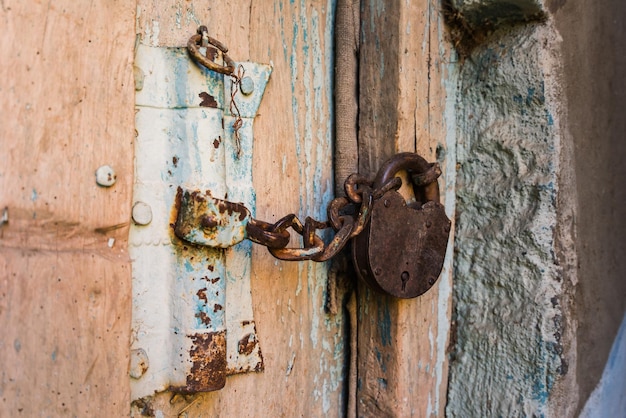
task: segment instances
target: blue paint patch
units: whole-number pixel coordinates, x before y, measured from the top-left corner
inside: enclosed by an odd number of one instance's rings
[[[532,386],[532,399],[539,401],[540,404],[546,404],[550,393],[546,389],[546,384],[541,379],[545,376],[538,375],[535,379]]]
[[[176,64],[175,69],[176,80],[174,82],[176,98],[176,104],[179,105],[183,103],[186,103],[187,95],[188,79],[187,74],[188,64],[186,61],[172,57]]]
[[[387,388],[387,380],[383,378],[378,378],[378,383],[380,388],[384,390]]]
[[[527,106],[530,106],[532,103],[533,98],[535,93],[535,89],[533,88],[528,88],[527,91],[527,96],[525,100]]]
[[[52,361],[56,361],[57,357],[57,349],[55,346],[55,348],[51,354],[51,357]]]
[[[38,194],[35,188],[32,189],[31,197],[31,201],[36,202],[38,198]]]
[[[381,339],[383,346],[391,345],[392,341],[391,332],[392,325],[391,324],[391,319],[390,315],[389,308],[386,302],[383,302],[382,307],[379,301],[378,308],[378,322]]]

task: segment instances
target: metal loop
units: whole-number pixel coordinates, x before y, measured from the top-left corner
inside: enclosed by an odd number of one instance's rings
[[[384,184],[379,188],[375,189],[372,193],[373,200],[378,200],[386,193],[391,190],[398,190],[402,185],[402,179],[398,177],[393,177],[391,180]]]
[[[303,226],[299,219],[297,218],[295,214],[290,214],[285,216],[275,223],[271,229],[275,232],[282,232],[291,227],[299,234],[303,234]]]
[[[342,217],[343,221],[343,225],[321,254],[313,258],[314,261],[319,262],[326,261],[338,254],[345,246],[350,238],[352,237],[355,224],[353,218],[345,216],[347,217]]]
[[[246,226],[247,238],[254,242],[271,248],[285,248],[288,244],[290,239],[290,235],[287,230],[279,231],[273,230],[273,225],[269,223],[252,218]]]
[[[432,166],[423,158],[416,153],[399,153],[393,157],[384,164],[379,171],[374,183],[374,188],[381,187],[388,182],[393,179],[398,172],[402,170],[406,170],[411,172],[411,174],[420,174],[428,172]],[[423,190],[423,196],[426,201],[434,201],[439,202],[440,196],[438,182],[435,181],[420,188]]]
[[[371,182],[365,177],[357,173],[352,173],[346,180],[344,184],[346,194],[351,201],[355,203],[361,203],[362,199],[361,195],[363,194],[363,188],[357,188],[357,186],[362,185],[369,187],[371,187]]]
[[[343,226],[345,221],[346,216],[341,216],[340,211],[346,207],[350,203],[346,197],[340,197],[332,200],[328,207],[327,211],[327,215],[329,219],[331,225],[335,231],[339,231]]]
[[[324,251],[324,243],[321,238],[316,235],[313,235],[313,246],[306,248],[268,248],[269,252],[275,257],[282,260],[289,261],[313,260]]]
[[[355,226],[350,236],[353,237],[361,233],[368,223],[371,216],[371,211],[374,201],[372,192],[369,190],[365,190],[363,194],[363,201],[359,209],[359,212]]]
[[[430,163],[428,170],[422,173],[416,173],[412,174],[412,180],[414,185],[418,187],[423,187],[437,181],[438,178],[442,173],[441,169],[438,163]]]
[[[210,70],[233,77],[235,73],[235,63],[227,54],[228,48],[220,42],[208,35],[208,43],[214,46],[222,52],[225,65],[219,65],[215,63],[207,57],[201,54],[198,47],[202,44],[203,34],[195,34],[188,40],[187,47],[191,57],[194,61]]]
[[[318,221],[311,217],[307,217],[305,221],[305,225],[303,233],[304,247],[307,248],[314,246],[314,238],[316,230],[322,230],[327,228],[330,226],[328,222],[322,222]]]

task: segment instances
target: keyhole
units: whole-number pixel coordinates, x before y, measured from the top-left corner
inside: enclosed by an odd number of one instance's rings
[[[406,283],[407,283],[410,277],[409,273],[407,271],[403,271],[401,275],[402,285],[402,291],[404,292],[406,287]]]

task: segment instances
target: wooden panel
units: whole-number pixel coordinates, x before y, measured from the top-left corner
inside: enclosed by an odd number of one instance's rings
[[[272,63],[273,71],[254,125],[254,183],[257,195],[257,217],[273,222],[290,212],[325,219],[325,208],[332,195],[331,93],[332,77],[332,3],[324,1],[241,0],[213,2],[208,10],[205,2],[168,0],[164,1],[139,1],[139,30],[144,42],[155,45],[182,46],[200,23],[207,25],[211,36],[226,44],[233,60]],[[294,263],[276,261],[264,248],[255,246],[252,262],[252,294],[254,314],[265,366],[264,372],[229,376],[224,390],[188,397],[163,394],[144,405],[136,405],[133,413],[162,411],[166,417],[184,412],[191,416],[342,416],[345,367],[344,334],[344,316],[325,314],[327,265],[310,262]],[[182,10],[182,21],[173,16],[172,11]],[[154,37],[154,27],[159,27],[158,37]]]
[[[122,416],[128,413],[128,349],[130,325],[130,271],[126,245],[132,175],[133,101],[132,59],[134,16],[134,1],[53,2],[28,2],[4,0],[0,12],[3,31],[0,43],[0,209],[7,206],[9,221],[0,226],[0,330],[0,362],[3,366],[0,388],[3,412],[12,416],[95,416],[106,411],[108,416]],[[107,189],[96,186],[94,172],[102,164],[110,164],[117,171],[117,184]]]
[[[376,0],[362,8],[359,156],[360,171],[373,175],[384,160],[399,151],[416,151],[429,161],[435,161],[437,148],[443,159],[447,141],[445,118],[447,96],[444,84],[448,56],[438,3],[425,0],[410,3],[394,0]],[[447,348],[450,312],[451,280],[449,269],[444,268],[441,278],[431,290],[417,299],[399,300],[372,292],[363,285],[359,286],[358,367],[357,416],[375,416],[396,417],[444,415],[447,380]],[[451,171],[443,164],[444,178],[439,180],[443,195],[454,196],[454,163]],[[453,201],[447,202],[448,214],[453,213]]]

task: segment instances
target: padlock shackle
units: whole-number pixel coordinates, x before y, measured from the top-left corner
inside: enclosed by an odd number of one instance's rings
[[[395,155],[384,163],[379,170],[374,182],[373,187],[378,188],[390,181],[395,177],[397,173],[403,170],[407,170],[414,174],[424,174],[433,166],[416,153],[404,152]],[[438,182],[436,180],[431,183],[422,187],[426,201],[431,201],[440,202],[440,194]]]

